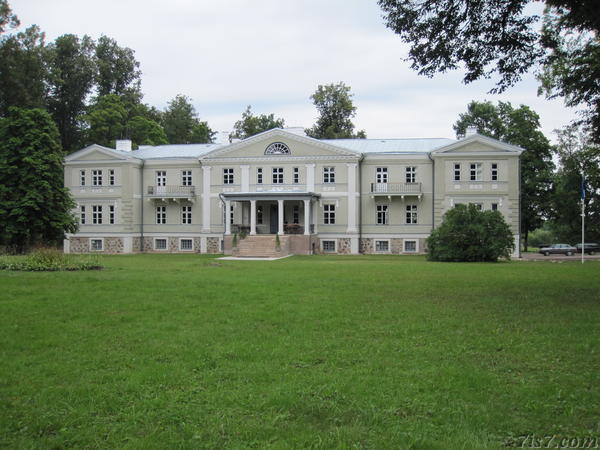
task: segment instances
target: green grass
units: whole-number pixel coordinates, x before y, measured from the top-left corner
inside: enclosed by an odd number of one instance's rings
[[[419,257],[295,257],[273,262],[219,261],[213,257],[194,255],[141,255],[102,257],[105,270],[94,272],[0,272],[0,448],[244,448],[248,447],[381,448],[498,448],[520,435],[600,436],[600,330],[600,262],[520,262],[489,264],[430,263]]]

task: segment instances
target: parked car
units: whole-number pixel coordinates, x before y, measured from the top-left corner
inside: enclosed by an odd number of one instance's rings
[[[584,252],[587,254],[594,255],[592,254],[596,253],[600,252],[600,244],[596,243],[585,243]],[[575,246],[576,247],[576,251],[577,253],[581,253],[581,252],[583,245],[580,243]]]
[[[542,255],[548,256],[551,254],[564,254],[570,256],[577,252],[576,248],[570,245],[566,244],[550,244],[552,245],[540,248],[539,253],[544,254]]]

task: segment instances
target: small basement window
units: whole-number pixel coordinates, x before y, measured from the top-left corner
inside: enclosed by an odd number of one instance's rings
[[[157,250],[167,250],[167,239],[163,238],[156,238],[154,241],[154,249]]]
[[[180,239],[180,250],[183,251],[192,251],[193,249],[193,239]]]
[[[376,240],[375,243],[375,251],[379,253],[385,253],[389,252],[389,241],[387,240]]]
[[[323,240],[322,243],[322,248],[323,252],[332,253],[336,252],[336,241],[334,240]]]
[[[90,250],[93,251],[103,251],[103,239],[91,239],[90,242]]]
[[[417,252],[417,241],[411,240],[405,240],[404,243],[404,252],[411,253]]]

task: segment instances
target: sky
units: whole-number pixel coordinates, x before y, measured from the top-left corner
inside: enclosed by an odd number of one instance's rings
[[[8,0],[21,22],[21,29],[35,23],[44,31],[47,43],[64,34],[88,35],[95,39],[104,34],[116,40],[120,46],[133,49],[141,67],[144,102],[161,109],[179,93],[190,97],[200,117],[223,136],[230,132],[248,104],[256,114],[274,114],[285,119],[286,126],[309,128],[314,124],[318,114],[310,98],[320,84],[343,82],[351,88],[357,112],[354,122],[357,129],[365,130],[369,138],[455,137],[452,126],[471,100],[509,101],[514,105],[527,104],[540,115],[543,133],[554,142],[554,130],[567,125],[575,116],[575,111],[565,108],[561,99],[549,101],[536,95],[538,84],[533,75],[527,75],[522,82],[500,95],[486,94],[495,85],[492,79],[464,85],[460,71],[439,74],[432,79],[416,74],[405,59],[409,50],[393,32],[385,27],[382,13],[375,0],[169,0]]]

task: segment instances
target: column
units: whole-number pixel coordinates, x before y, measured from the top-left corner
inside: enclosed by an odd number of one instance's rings
[[[304,235],[309,235],[310,233],[310,200],[304,200]]]
[[[312,214],[312,222],[314,226],[314,234],[318,234],[318,231],[317,227],[319,219],[319,208],[320,202],[316,200],[313,204],[313,208],[311,208]]]
[[[256,200],[250,200],[250,235],[255,235],[256,233]]]
[[[284,200],[278,200],[278,234],[283,236],[284,232]]]
[[[203,180],[202,203],[202,232],[206,233],[210,232],[210,222],[211,200],[211,166],[203,166]]]
[[[224,217],[225,221],[225,234],[230,236],[231,232],[231,203],[229,200],[225,200],[225,213]]]

